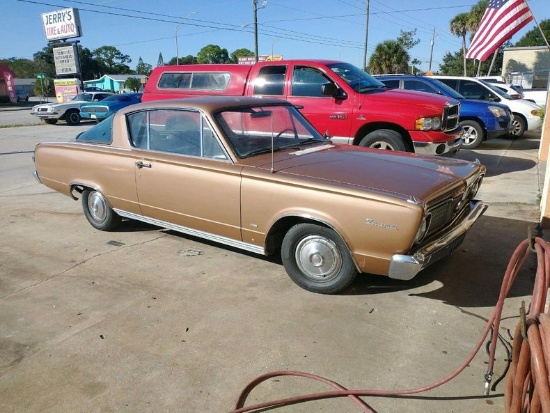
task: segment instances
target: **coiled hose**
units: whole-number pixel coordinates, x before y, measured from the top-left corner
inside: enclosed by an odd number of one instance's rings
[[[537,268],[531,303],[528,312],[520,311],[520,320],[516,328],[512,350],[512,359],[506,383],[505,396],[505,413],[550,413],[550,390],[549,383],[550,361],[550,316],[547,302],[548,290],[550,286],[550,244],[540,238],[527,238],[518,245],[511,258],[505,273],[497,303],[477,343],[464,362],[453,373],[434,383],[419,388],[400,390],[349,390],[333,381],[313,374],[294,371],[276,371],[259,376],[248,384],[241,392],[234,408],[230,413],[248,412],[328,398],[348,397],[365,412],[374,413],[374,411],[360,396],[386,397],[416,394],[430,390],[450,381],[463,371],[473,359],[483,344],[490,331],[488,371],[485,375],[485,393],[488,394],[492,378],[501,317],[505,299],[508,295],[518,272],[531,250],[537,254]],[[331,386],[335,390],[319,393],[314,393],[261,403],[244,407],[245,402],[252,390],[264,381],[279,376],[299,376],[319,381]]]

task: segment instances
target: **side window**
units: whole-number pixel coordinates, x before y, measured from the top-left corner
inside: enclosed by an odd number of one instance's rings
[[[430,85],[418,80],[405,80],[404,83],[404,89],[410,90],[417,91],[432,93],[438,93],[437,90]]]
[[[395,89],[399,88],[399,79],[394,79],[396,80],[384,80],[382,81],[386,87],[390,88],[394,88]]]
[[[458,91],[457,84],[455,83],[457,83],[455,79],[437,79],[439,80],[453,89],[457,91]]]
[[[221,145],[208,124],[199,112],[178,110],[154,110],[134,113],[127,116],[127,120],[130,137],[133,146],[143,149],[200,157],[205,157],[219,159],[228,159]]]
[[[468,99],[489,100],[490,93],[485,87],[478,83],[473,81],[467,80],[460,80],[459,83],[459,88],[458,92]]]
[[[291,94],[294,96],[324,97],[322,86],[332,81],[320,71],[314,68],[305,66],[295,66],[292,79],[292,89]]]
[[[284,83],[286,71],[286,66],[267,66],[260,69],[257,77],[254,82],[254,95],[275,95],[282,96],[284,93]]]

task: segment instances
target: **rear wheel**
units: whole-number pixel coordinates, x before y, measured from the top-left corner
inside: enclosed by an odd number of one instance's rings
[[[520,138],[524,133],[527,127],[526,122],[520,115],[514,114],[513,113],[512,123],[511,130],[510,128],[509,135],[515,138]]]
[[[302,288],[315,293],[330,294],[338,293],[350,285],[358,273],[347,246],[337,233],[331,229],[319,225],[306,223],[308,224],[297,224],[288,231],[283,240],[281,248],[281,256],[284,267],[291,279]]]
[[[469,149],[473,149],[477,147],[483,140],[484,134],[483,129],[479,123],[475,121],[469,120],[465,120],[460,123],[464,131],[462,139],[463,139],[463,143],[462,148]]]
[[[81,118],[78,110],[71,110],[65,115],[65,119],[68,125],[76,125],[80,123]]]
[[[401,134],[393,130],[384,129],[380,129],[369,133],[360,141],[359,146],[372,148],[375,149],[387,150],[396,151],[407,151],[407,148]]]
[[[91,225],[95,228],[104,231],[109,231],[115,228],[121,221],[121,217],[115,213],[101,193],[95,190],[89,189],[85,189],[82,193],[82,204],[85,216]]]

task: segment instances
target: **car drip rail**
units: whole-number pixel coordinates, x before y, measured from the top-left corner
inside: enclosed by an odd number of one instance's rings
[[[494,391],[497,383],[508,373],[505,386],[504,403],[506,413],[535,412],[550,413],[550,388],[549,383],[550,361],[550,315],[548,291],[550,286],[550,244],[539,237],[531,238],[530,234],[527,239],[520,243],[512,255],[505,273],[497,303],[477,343],[465,361],[453,373],[438,381],[423,387],[401,390],[349,390],[333,381],[316,375],[295,371],[276,371],[259,376],[248,384],[240,393],[234,409],[229,413],[236,413],[257,411],[315,400],[342,397],[348,397],[360,407],[362,411],[372,413],[376,412],[359,396],[384,397],[397,397],[421,393],[431,390],[448,382],[460,374],[469,364],[482,346],[489,332],[490,340],[487,344],[489,356],[488,370],[485,376],[485,394],[489,395],[489,389]],[[535,252],[537,259],[537,267],[531,303],[527,312],[523,302],[520,311],[520,319],[516,328],[511,351],[511,363],[502,376],[491,387],[497,340],[505,341],[499,336],[499,329],[504,302],[509,293],[518,272],[530,252]],[[326,384],[335,390],[309,394],[270,401],[244,407],[247,398],[254,388],[266,380],[281,376],[294,376],[312,379]],[[511,350],[505,345],[507,352]]]

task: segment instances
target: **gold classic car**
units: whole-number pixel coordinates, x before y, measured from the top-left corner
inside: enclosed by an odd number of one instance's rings
[[[452,252],[463,240],[467,232],[486,209],[485,203],[474,199],[485,173],[485,166],[450,158],[433,157],[333,144],[329,138],[321,136],[290,103],[273,99],[233,97],[207,97],[151,102],[129,106],[67,143],[41,143],[36,146],[34,156],[36,178],[47,187],[81,201],[85,216],[93,227],[106,231],[113,230],[124,218],[141,221],[263,255],[279,254],[285,269],[294,282],[307,290],[319,293],[337,293],[349,286],[358,273],[382,274],[400,280],[409,280],[427,266]]]

